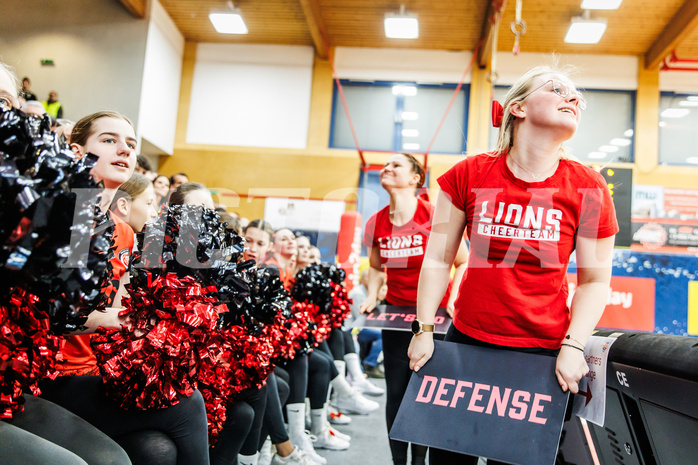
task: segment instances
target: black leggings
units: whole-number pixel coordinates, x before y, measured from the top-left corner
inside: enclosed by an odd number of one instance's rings
[[[5,465],[21,465],[32,463],[59,465],[126,465],[131,463],[125,451],[105,434],[83,419],[63,408],[42,398],[37,398],[25,393],[25,410],[15,414],[11,422],[0,421],[0,461]],[[81,397],[79,393],[75,397]]]
[[[552,356],[556,356],[558,351],[550,349],[536,348],[517,348],[500,346],[484,342],[473,338],[464,334],[457,330],[453,324],[450,325],[444,340],[458,343],[516,351],[520,352],[541,354]],[[476,465],[479,459],[478,457],[432,448],[430,448],[430,452],[429,465]],[[492,459],[487,460],[488,465],[507,465],[502,462],[496,461]]]
[[[209,464],[207,422],[204,401],[200,393],[196,391],[189,397],[180,397],[179,403],[168,408],[145,410],[125,410],[105,395],[100,376],[66,376],[51,380],[44,380],[41,384],[41,389],[45,398],[63,407],[84,419],[112,438],[116,438],[145,430],[154,430],[164,432],[177,447],[177,465],[205,465]],[[139,458],[134,456],[133,461],[138,462]]]
[[[409,367],[409,360],[407,356],[407,351],[413,334],[408,331],[382,329],[385,377],[386,383],[386,422],[389,433],[392,426],[407,388],[412,372]],[[407,463],[407,453],[408,443],[390,439],[389,440],[394,465],[402,465]],[[411,444],[412,460],[425,457],[428,449],[426,446]],[[439,339],[439,334],[434,336]]]
[[[321,409],[326,402],[329,390],[330,382],[338,373],[332,357],[322,350],[315,349],[308,357],[309,365],[308,381],[307,392],[311,409]]]
[[[280,444],[289,440],[288,433],[284,425],[283,406],[288,398],[290,390],[287,382],[281,376],[277,377],[275,373],[272,373],[267,380],[267,403],[265,411],[262,431],[257,449],[260,450],[267,435],[269,436],[273,444]],[[275,368],[280,372],[280,368]]]
[[[335,360],[343,361],[346,354],[351,353],[356,353],[356,352],[351,332],[340,329],[333,329],[328,337],[327,342]]]
[[[132,465],[175,465],[177,461],[177,449],[175,444],[167,435],[160,431],[152,430],[146,430],[117,437],[115,440],[127,453],[131,459]]]
[[[282,368],[288,373],[289,379],[288,383],[290,391],[288,401],[289,404],[304,403],[306,398],[308,381],[308,356],[304,355],[297,355],[295,358],[287,362]]]
[[[214,445],[209,450],[212,465],[237,465],[238,453],[248,456],[254,455],[258,450],[259,438],[261,431],[267,399],[267,385],[259,389],[250,389],[244,392],[239,401],[227,407],[226,415],[227,419]]]

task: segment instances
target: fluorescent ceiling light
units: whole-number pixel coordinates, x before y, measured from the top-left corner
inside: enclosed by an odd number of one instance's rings
[[[698,101],[698,96],[687,96],[687,100],[692,101]]]
[[[401,5],[399,13],[386,13],[384,21],[385,34],[387,38],[408,39],[415,39],[419,37],[419,24],[416,14],[405,13],[404,5]]]
[[[598,43],[605,32],[607,24],[605,19],[600,19],[594,20],[581,17],[574,17],[570,20],[572,21],[564,40],[567,43],[590,44]]]
[[[619,147],[615,145],[603,145],[599,147],[599,151],[610,153],[617,152],[619,149]]]
[[[402,112],[401,116],[402,116],[403,121],[408,120],[417,120],[418,118],[418,113],[416,112]]]
[[[609,10],[613,10],[618,9],[623,0],[583,0],[581,6],[582,9],[592,9]]]
[[[628,146],[631,144],[631,140],[623,138],[615,138],[610,141],[610,144],[617,146]]]
[[[630,130],[627,130],[622,134],[626,137],[632,137],[634,133],[634,130],[632,129],[628,129]]]
[[[659,127],[666,127],[667,125],[667,123],[663,121],[661,121],[658,123]]]
[[[688,157],[686,160],[687,163],[694,164],[698,164],[698,157]]]
[[[691,110],[687,109],[680,109],[670,108],[661,112],[661,116],[667,118],[680,118],[685,116],[689,114]]]
[[[403,145],[403,149],[408,150],[419,150],[420,146],[420,144],[418,143],[404,143]]]
[[[392,87],[392,92],[394,95],[398,95],[413,96],[417,95],[417,87],[413,86],[401,85],[396,85]]]
[[[605,158],[608,154],[605,152],[591,152],[588,154],[588,158],[591,159],[600,159]]]
[[[213,12],[209,14],[209,18],[217,32],[227,34],[247,34],[248,30],[240,13],[239,9],[235,8],[230,11],[225,11]]]
[[[419,135],[419,131],[416,129],[403,129],[401,132],[402,136],[405,137],[418,137]]]
[[[698,107],[698,100],[681,100],[683,101],[679,101],[679,106],[690,107]]]

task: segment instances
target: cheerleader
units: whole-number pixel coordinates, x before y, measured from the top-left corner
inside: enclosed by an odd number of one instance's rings
[[[453,322],[446,335],[448,341],[547,355],[556,357],[555,375],[563,391],[577,392],[579,380],[589,371],[584,356],[584,347],[604,309],[610,281],[614,236],[619,230],[611,197],[603,177],[593,170],[566,157],[561,144],[575,135],[586,101],[564,71],[550,67],[536,67],[517,80],[506,95],[500,120],[495,120],[495,126],[500,127],[496,149],[492,152],[466,157],[438,179],[442,192],[438,197],[433,228],[440,235],[427,245],[425,263],[419,282],[417,315],[420,331],[416,331],[409,348],[410,367],[417,371],[435,354],[432,333],[425,329],[434,322],[435,312],[445,290],[444,278],[464,233],[468,235],[472,250],[468,264],[469,272],[460,287]],[[479,458],[441,450],[432,450],[429,462],[441,464],[476,464]],[[576,252],[579,285],[568,309],[567,265],[572,251]],[[531,222],[529,212],[537,212],[538,219]],[[507,437],[491,438],[506,445]],[[525,212],[525,219],[511,212]]]
[[[140,442],[148,438],[138,433],[145,430],[162,431],[177,449],[176,460],[177,465],[208,464],[207,425],[204,402],[200,393],[196,391],[189,397],[181,396],[177,404],[169,408],[146,410],[125,410],[116,402],[106,397],[101,382],[95,357],[89,345],[89,335],[67,337],[62,353],[65,361],[61,367],[63,376],[42,383],[42,390],[46,398],[66,408],[94,425],[109,436],[130,443],[136,442],[132,454],[149,453],[156,449]],[[99,207],[104,211],[110,206],[120,186],[132,176],[136,163],[136,138],[133,126],[127,118],[115,112],[103,111],[86,116],[76,123],[71,136],[71,147],[80,158],[89,152],[100,157],[92,170],[93,177],[104,185]],[[107,213],[114,224],[115,255],[111,262],[113,273],[113,281],[104,291],[110,299],[105,310],[92,312],[85,325],[88,333],[99,327],[118,329],[126,322],[119,314],[122,309],[115,306],[120,281],[126,270],[134,241],[134,230],[115,215]],[[149,460],[131,454],[133,463]],[[163,461],[171,460],[171,456],[167,453]]]
[[[111,464],[130,464],[128,456],[114,441],[86,421],[63,408],[42,398],[35,397],[24,392],[25,403],[22,411],[15,412],[11,421],[0,420],[0,462],[7,465],[21,465],[29,463],[49,463],[59,465]],[[0,108],[1,112],[19,108],[18,94],[19,83],[12,68],[0,61]]]
[[[287,371],[282,368],[277,367],[267,380],[267,404],[264,412],[263,429],[260,442],[269,435],[271,444],[275,444],[276,452],[271,459],[271,465],[314,465],[315,463],[307,453],[298,447],[293,445],[285,428],[282,409],[288,398],[290,391],[289,385],[290,377]],[[274,232],[270,224],[262,219],[255,219],[244,229],[245,245],[243,260],[253,260],[258,263],[262,261],[268,252]],[[301,371],[307,375],[307,367],[300,366]],[[299,355],[297,356],[305,360],[305,356]],[[292,365],[297,367],[299,363]]]
[[[364,243],[368,248],[370,261],[368,295],[360,307],[361,313],[371,312],[377,303],[378,292],[383,282],[384,270],[388,290],[385,302],[391,305],[415,306],[417,302],[417,286],[424,258],[424,251],[430,237],[434,206],[415,195],[425,182],[425,172],[420,162],[411,154],[402,153],[392,155],[379,173],[381,185],[390,195],[390,204],[367,220],[364,236]],[[410,334],[403,331],[383,330],[382,334],[386,385],[387,389],[386,404],[386,419],[389,432],[395,418],[411,376],[408,359],[405,355],[410,339]],[[467,254],[465,244],[461,241],[455,245],[454,255],[456,268],[454,282],[458,282],[464,273]],[[394,465],[405,465],[407,460],[407,443],[390,439],[390,446]],[[426,447],[412,444],[412,464],[423,464],[426,456]],[[456,297],[455,293],[445,296],[440,304],[450,312]],[[445,283],[450,283],[447,276]]]

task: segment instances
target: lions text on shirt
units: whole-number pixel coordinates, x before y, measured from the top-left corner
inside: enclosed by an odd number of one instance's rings
[[[481,154],[463,159],[437,180],[455,207],[465,212],[467,236],[471,244],[468,269],[459,290],[454,323],[460,331],[478,339],[495,344],[523,347],[531,346],[557,349],[569,323],[569,311],[566,304],[568,292],[566,274],[567,265],[578,236],[592,238],[610,237],[619,231],[610,194],[601,175],[577,162],[562,159],[555,173],[542,182],[528,183],[516,178],[509,169],[504,155]]]

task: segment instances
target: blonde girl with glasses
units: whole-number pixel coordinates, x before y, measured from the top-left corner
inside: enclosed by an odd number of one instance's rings
[[[451,326],[444,340],[469,344],[556,356],[555,376],[563,391],[577,392],[579,380],[589,371],[584,356],[584,347],[604,309],[609,287],[614,236],[619,231],[613,204],[604,180],[599,173],[564,156],[562,144],[575,135],[586,103],[564,70],[544,65],[530,70],[513,85],[503,102],[497,146],[493,152],[470,156],[459,162],[437,180],[441,186],[418,288],[417,317],[425,326],[433,324],[436,310],[445,291],[450,267],[461,239],[465,233],[471,245],[466,274],[460,286]],[[413,336],[408,353],[411,368],[417,371],[434,355],[433,332],[422,332]],[[431,464],[476,464],[478,458],[431,449]],[[567,266],[572,252],[576,252],[579,286],[568,308]]]

